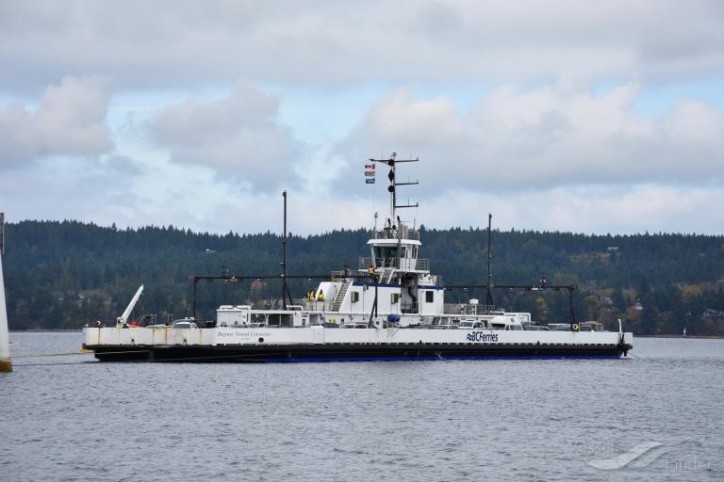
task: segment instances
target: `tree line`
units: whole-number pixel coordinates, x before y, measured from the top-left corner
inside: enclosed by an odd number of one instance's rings
[[[146,288],[134,314],[155,314],[160,321],[191,315],[193,275],[238,275],[241,280],[200,281],[197,286],[198,316],[211,319],[218,304],[270,304],[281,298],[281,281],[254,277],[281,274],[282,238],[276,234],[199,233],[170,226],[121,229],[71,221],[25,221],[6,225],[4,267],[10,329],[76,329],[96,320],[111,324],[122,311],[140,284]],[[495,285],[537,284],[544,276],[548,284],[577,285],[572,301],[577,320],[597,320],[614,330],[620,317],[637,334],[679,334],[686,328],[688,334],[724,335],[724,236],[681,234],[589,235],[560,232],[492,231],[492,264]],[[484,302],[487,279],[487,230],[476,228],[428,229],[421,225],[421,258],[430,259],[431,272],[441,275],[445,285],[470,286],[446,290],[446,301],[454,303],[476,298]],[[310,275],[322,275],[344,267],[357,268],[359,258],[368,256],[369,229],[337,230],[315,236],[288,236],[288,274],[311,276],[290,280],[291,295],[300,298],[320,281]],[[496,304],[508,310],[532,312],[534,318],[548,323],[569,321],[569,304],[566,292],[494,290]]]

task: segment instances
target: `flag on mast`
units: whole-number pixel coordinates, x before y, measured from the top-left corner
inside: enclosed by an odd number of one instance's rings
[[[366,179],[365,180],[366,184],[374,184],[375,180],[376,170],[375,171],[376,166],[373,162],[372,164],[365,164],[365,169],[364,174]]]

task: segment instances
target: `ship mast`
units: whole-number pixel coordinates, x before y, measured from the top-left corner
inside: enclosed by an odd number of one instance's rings
[[[283,193],[283,227],[282,250],[282,259],[281,263],[282,273],[281,275],[282,279],[282,301],[283,309],[287,310],[287,299],[291,305],[293,303],[288,285],[287,260],[287,193],[286,189]]]
[[[492,254],[491,234],[492,214],[489,212],[488,227],[487,266],[487,280],[486,305],[492,308],[494,306],[493,289],[493,277],[491,268]]]
[[[403,205],[397,205],[397,186],[417,185],[420,181],[406,182],[397,182],[396,175],[396,166],[398,163],[419,162],[419,158],[413,159],[396,159],[396,152],[393,152],[389,159],[368,159],[372,162],[387,164],[390,168],[388,176],[390,183],[388,187],[388,192],[390,192],[390,218],[391,222],[398,222],[396,212],[397,209],[406,208],[412,208],[419,207],[419,203]]]

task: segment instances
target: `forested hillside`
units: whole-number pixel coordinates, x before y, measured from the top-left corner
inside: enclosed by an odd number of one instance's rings
[[[240,282],[202,282],[198,284],[199,315],[212,318],[215,307],[221,304],[268,303],[281,294],[279,281],[250,279],[255,276],[280,274],[281,237],[270,233],[249,235],[196,233],[163,226],[124,230],[74,222],[48,222],[28,221],[6,225],[4,264],[10,329],[78,328],[97,319],[110,323],[118,316],[142,282],[146,289],[134,314],[155,313],[162,319],[191,315],[192,275],[219,275],[225,268],[232,274],[251,277]],[[578,320],[599,320],[614,328],[616,318],[622,318],[637,334],[680,333],[686,327],[689,334],[724,334],[724,236],[649,234],[629,236],[592,236],[557,232],[493,231],[493,271],[496,284],[535,284],[545,274],[549,284],[576,284],[575,309]],[[422,248],[420,257],[430,259],[432,272],[442,275],[446,285],[480,285],[486,282],[487,231],[479,229],[432,230],[421,227]],[[288,273],[319,276],[347,265],[356,269],[359,256],[368,256],[366,242],[370,235],[369,230],[339,231],[308,237],[290,236],[288,243]],[[568,320],[567,297],[555,292],[496,291],[496,303],[508,309],[531,311],[536,319],[551,322]],[[481,288],[461,288],[448,290],[449,303],[485,295]],[[292,296],[300,297],[319,280],[302,279],[291,282]]]

